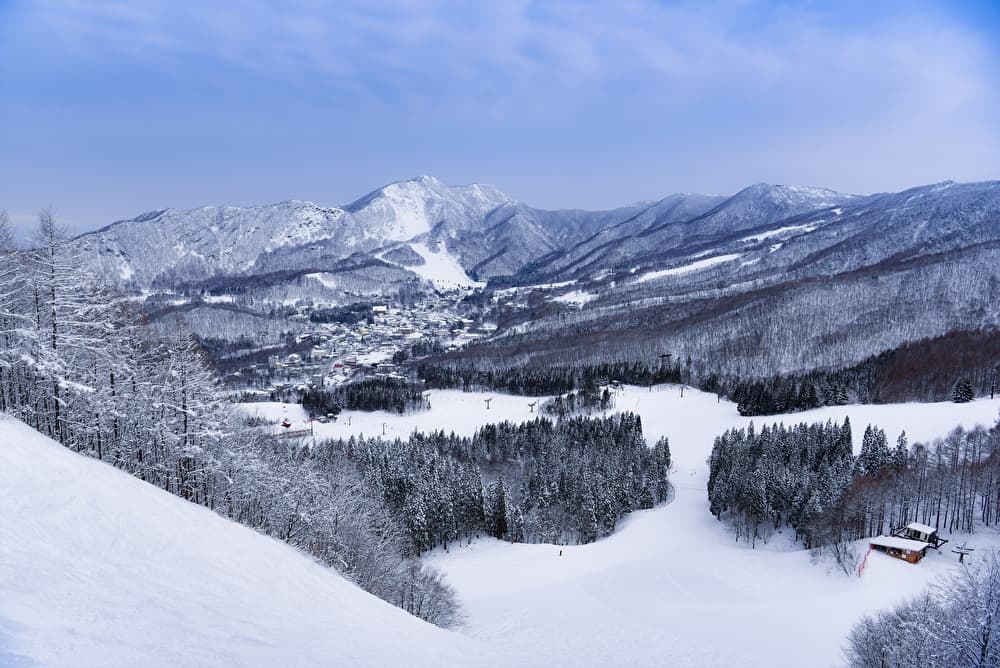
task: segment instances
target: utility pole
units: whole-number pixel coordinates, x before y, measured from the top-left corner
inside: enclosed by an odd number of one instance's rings
[[[486,398],[488,399],[484,399],[486,410],[490,410],[490,403],[492,400],[492,398]]]
[[[992,375],[990,391],[990,395],[991,401],[994,397],[997,375],[997,368],[992,368]]]

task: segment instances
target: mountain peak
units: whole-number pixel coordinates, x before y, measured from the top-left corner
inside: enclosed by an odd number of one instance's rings
[[[856,196],[843,194],[829,189],[805,186],[778,184],[771,184],[760,182],[751,185],[736,193],[729,201],[734,204],[741,203],[747,204],[753,202],[781,207],[789,210],[807,208],[821,208],[834,206]]]

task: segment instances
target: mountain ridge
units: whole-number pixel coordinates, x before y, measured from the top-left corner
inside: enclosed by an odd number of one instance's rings
[[[562,209],[548,210],[532,207],[485,183],[450,186],[432,176],[419,176],[380,187],[343,206],[325,206],[299,199],[246,207],[222,205],[186,209],[155,209],[75,237],[73,241],[92,269],[133,290],[155,290],[222,277],[249,277],[262,273],[333,269],[352,256],[370,257],[391,273],[390,284],[401,285],[415,277],[406,264],[390,260],[417,252],[422,243],[446,263],[460,265],[472,280],[525,274],[546,279],[577,279],[628,268],[652,267],[746,234],[782,236],[781,227],[829,225],[832,218],[870,215],[879,207],[916,219],[920,205],[948,209],[938,201],[955,193],[988,192],[1000,181],[963,184],[947,182],[918,186],[897,193],[843,194],[824,188],[754,183],[729,196],[676,193],[660,199],[607,210]]]

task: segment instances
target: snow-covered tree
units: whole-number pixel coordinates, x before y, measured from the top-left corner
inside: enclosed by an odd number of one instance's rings
[[[975,396],[975,391],[971,382],[966,378],[960,378],[955,384],[952,393],[952,401],[956,403],[966,403],[973,400]]]

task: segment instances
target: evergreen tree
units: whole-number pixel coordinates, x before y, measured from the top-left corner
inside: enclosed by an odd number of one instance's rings
[[[952,393],[952,401],[955,403],[967,403],[973,400],[975,396],[975,391],[971,382],[966,378],[960,378],[955,384]]]

